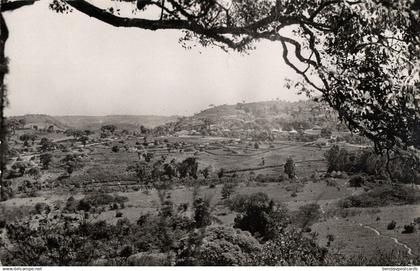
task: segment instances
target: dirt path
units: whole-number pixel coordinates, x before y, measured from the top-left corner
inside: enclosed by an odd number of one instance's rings
[[[388,235],[383,234],[377,229],[372,226],[361,224],[363,223],[358,223],[354,221],[350,221],[353,223],[359,226],[374,232],[376,235],[393,240],[394,243],[405,248],[409,256],[414,256],[414,255],[411,248],[406,244],[402,242],[396,238]],[[325,214],[324,206],[322,205],[320,205],[320,209],[322,214]],[[333,217],[335,220],[339,220],[339,216],[338,218],[335,214]]]
[[[388,238],[392,240],[398,245],[404,247],[407,251],[408,255],[413,256],[415,255],[412,253],[412,249],[406,244],[398,240],[397,238],[390,236],[382,234],[380,231],[375,228],[371,226],[362,224],[362,223],[357,224],[361,227],[363,227],[372,231],[377,235],[380,236]]]
[[[381,237],[391,239],[395,244],[404,248],[409,256],[415,256],[412,251],[412,248],[407,245],[406,243],[402,242],[396,238],[382,233],[376,228],[372,226],[363,224],[364,223],[358,223],[354,221],[349,221],[356,225],[374,232],[376,235]],[[320,210],[323,215],[326,215],[326,212],[324,208],[324,204],[320,204]],[[340,218],[338,216],[334,215],[333,218],[338,221]]]

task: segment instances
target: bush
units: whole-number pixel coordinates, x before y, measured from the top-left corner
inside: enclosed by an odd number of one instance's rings
[[[284,166],[284,173],[288,175],[289,178],[294,178],[296,175],[295,168],[295,164],[292,158],[288,158]]]
[[[49,153],[45,153],[40,155],[40,161],[42,164],[44,169],[48,169],[50,162],[51,164],[52,159],[52,155]]]
[[[45,211],[47,214],[51,211],[51,207],[47,204],[43,202],[38,202],[40,203],[36,203],[34,207],[36,215],[37,214],[41,214]]]
[[[90,203],[90,202],[85,199],[81,199],[83,200],[80,200],[77,206],[77,210],[81,210],[86,212],[90,211],[92,207]]]
[[[338,182],[337,184],[336,180],[332,179],[327,179],[326,182],[327,186],[336,187],[338,187]]]
[[[343,208],[358,207],[379,207],[391,205],[405,205],[416,204],[420,202],[420,192],[413,188],[401,185],[385,185],[374,188],[368,192],[363,193],[359,195],[347,197],[339,202],[339,206]]]
[[[46,218],[47,222],[39,223],[35,230],[30,221],[35,218],[28,218],[28,221],[18,221],[11,223],[6,226],[6,235],[8,240],[5,258],[2,257],[2,262],[7,265],[17,265],[22,263],[31,265],[52,266],[67,266],[71,265],[82,266],[93,265],[94,261],[103,257],[111,263],[122,263],[126,255],[121,258],[118,252],[130,241],[127,235],[127,229],[134,229],[130,223],[118,220],[117,225],[106,224],[105,220],[93,223],[81,220],[76,217],[62,216],[58,216],[55,218]],[[66,244],[66,249],[63,253],[62,244]]]
[[[210,202],[208,199],[198,198],[196,199],[195,199],[193,203],[194,215],[195,227],[198,228],[202,228],[210,225],[211,223],[211,217]]]
[[[116,213],[115,217],[119,218],[123,216],[123,213],[121,212],[116,212]]]
[[[198,178],[197,174],[198,170],[198,163],[197,158],[193,157],[188,157],[190,158],[186,158],[185,160],[178,164],[178,171],[180,175],[180,178],[184,178],[189,176],[195,178],[193,179],[197,179]]]
[[[234,183],[224,183],[224,184],[221,191],[221,197],[223,200],[228,199],[229,199],[231,195],[235,192],[236,184]]]
[[[255,255],[254,265],[275,266],[317,266],[328,265],[329,261],[329,255],[327,249],[319,246],[314,238],[310,236],[305,237],[300,230],[292,229],[287,229],[282,231],[272,240],[270,240],[263,245],[262,253]]]
[[[128,201],[128,198],[124,196],[105,194],[107,193],[94,193],[96,194],[89,195],[84,198],[87,202],[89,202],[92,206],[97,207],[103,205],[107,205],[115,203],[120,204],[124,202]]]
[[[398,224],[393,220],[387,225],[387,229],[390,230],[394,230],[396,228],[396,224]]]
[[[203,240],[193,247],[190,242],[182,242],[181,249],[183,252],[177,259],[177,265],[188,265],[211,266],[236,266],[251,265],[255,255],[259,254],[261,250],[261,246],[256,239],[251,236],[248,232],[221,226],[215,227],[208,227],[202,236],[195,235],[190,239]]]
[[[289,223],[289,215],[286,209],[282,206],[276,206],[272,200],[271,201],[265,193],[259,192],[249,195],[237,195],[232,201],[230,205],[231,209],[239,213],[234,221],[234,228],[238,228],[242,230],[252,232],[250,233],[264,240],[272,239],[278,231],[278,226],[282,226]]]
[[[33,178],[37,179],[41,176],[40,171],[38,167],[33,167],[29,169],[28,172],[29,175],[35,177]]]
[[[77,211],[78,203],[73,196],[72,196],[68,198],[66,204],[64,208],[64,211],[73,213]]]
[[[113,203],[112,205],[111,203],[110,210],[118,210],[119,208],[118,204],[117,203]]]
[[[365,180],[364,179],[362,176],[359,175],[357,176],[352,177],[349,181],[349,186],[352,187],[361,187],[364,183]]]
[[[224,172],[225,172],[224,168],[221,168],[217,174],[219,179],[220,179],[224,176]]]
[[[380,176],[387,176],[391,175],[392,179],[398,182],[405,183],[415,183],[420,181],[420,161],[412,155],[406,153],[400,152],[397,154],[391,154],[391,159],[389,162],[389,171],[386,169],[387,159],[385,155],[375,153],[373,149],[364,149],[356,151],[348,151],[343,148],[339,148],[336,144],[324,154],[328,164],[328,172],[336,171],[340,171],[356,173],[365,173],[369,175]]]
[[[113,151],[111,152],[116,152],[114,153],[119,152],[119,148],[116,144],[115,146],[113,146],[111,150]]]
[[[416,230],[415,225],[411,224],[407,225],[404,225],[404,228],[402,232],[404,234],[410,234],[415,232]]]
[[[334,235],[330,234],[329,234],[326,236],[327,240],[327,246],[328,248],[335,239]]]

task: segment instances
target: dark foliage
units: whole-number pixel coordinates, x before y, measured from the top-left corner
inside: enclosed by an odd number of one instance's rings
[[[239,213],[235,219],[234,223],[234,227],[242,230],[251,232],[255,236],[263,240],[267,240],[271,239],[276,235],[278,228],[286,226],[289,222],[289,216],[287,211],[284,207],[276,205],[273,201],[269,199],[267,195],[261,192],[260,192],[249,195],[238,195],[231,200],[230,205],[231,209]]]
[[[373,188],[371,191],[358,195],[348,197],[340,201],[339,204],[342,208],[361,207],[378,207],[390,205],[416,204],[420,202],[420,192],[410,187],[402,185],[385,185]]]

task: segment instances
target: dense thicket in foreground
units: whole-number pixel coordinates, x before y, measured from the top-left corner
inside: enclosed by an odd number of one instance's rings
[[[115,225],[94,219],[94,213],[81,210],[76,214],[67,214],[57,210],[53,210],[47,205],[40,204],[28,218],[0,225],[5,234],[1,244],[3,264],[10,265],[343,265],[347,264],[368,265],[411,265],[412,257],[398,251],[393,254],[379,252],[374,258],[364,256],[348,257],[339,254],[317,244],[315,235],[305,230],[317,217],[313,215],[318,206],[305,206],[297,213],[293,214],[283,206],[275,204],[263,192],[236,198],[229,204],[239,213],[235,221],[234,228],[214,224],[208,200],[198,197],[193,201],[192,214],[188,215],[187,206],[174,206],[168,194],[162,193],[161,208],[157,214],[148,213],[140,216],[135,224],[124,218],[119,219]],[[77,205],[83,204],[84,198]],[[76,200],[69,199],[70,204]],[[121,201],[115,198],[110,201]]]

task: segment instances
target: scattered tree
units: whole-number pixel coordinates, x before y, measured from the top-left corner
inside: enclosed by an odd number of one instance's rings
[[[44,153],[40,155],[40,162],[42,163],[43,167],[43,169],[48,169],[50,164],[52,161],[52,157],[51,153]]]
[[[284,170],[285,174],[287,174],[290,179],[294,178],[296,176],[295,169],[295,164],[293,159],[292,158],[288,158],[284,166]]]

